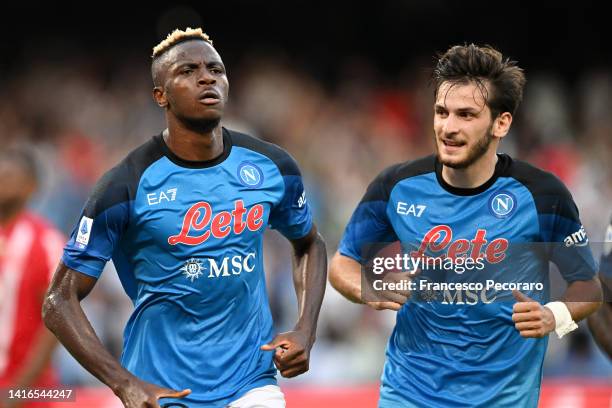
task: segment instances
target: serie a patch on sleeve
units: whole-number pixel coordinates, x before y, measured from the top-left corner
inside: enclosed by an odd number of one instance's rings
[[[83,216],[80,222],[78,231],[77,236],[75,241],[76,245],[79,249],[85,249],[89,242],[92,227],[93,223],[93,219],[89,218],[90,217]]]

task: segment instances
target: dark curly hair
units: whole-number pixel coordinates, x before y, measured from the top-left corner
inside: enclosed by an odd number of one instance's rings
[[[503,112],[510,112],[513,116],[523,97],[523,90],[526,80],[523,69],[517,66],[517,62],[503,57],[502,53],[490,46],[478,46],[470,43],[469,45],[457,45],[450,48],[444,53],[438,55],[438,60],[434,70],[432,80],[435,86],[435,94],[437,98],[439,89],[442,83],[448,82],[453,85],[474,82],[481,91],[484,98],[491,111],[493,119]]]

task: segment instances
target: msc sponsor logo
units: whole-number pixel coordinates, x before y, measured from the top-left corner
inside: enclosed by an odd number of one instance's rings
[[[485,304],[489,304],[496,300],[496,295],[489,297],[486,289],[474,290],[464,289],[460,289],[453,291],[447,289],[443,291],[443,297],[442,304],[470,305],[476,305],[480,302]]]
[[[262,184],[264,179],[263,174],[261,170],[258,166],[251,162],[246,161],[239,164],[237,172],[238,178],[243,185],[253,188],[258,187]]]
[[[516,209],[517,203],[516,199],[513,194],[507,191],[501,191],[492,195],[489,201],[489,210],[495,217],[500,218],[506,218],[510,216],[514,211]]]
[[[228,256],[221,258],[207,258],[203,259],[193,258],[189,259],[180,269],[184,276],[192,282],[202,276],[207,272],[207,277],[211,279],[234,276],[240,275],[243,271],[249,273],[254,271],[256,266],[256,252],[250,252],[245,255],[243,254]]]
[[[213,278],[226,277],[235,275],[239,275],[243,272],[253,272],[256,266],[256,252],[251,252],[244,256],[242,255],[227,256],[221,259],[208,258],[209,266],[209,271],[208,278]]]
[[[421,217],[427,206],[420,204],[409,204],[405,202],[399,201],[397,205],[396,212],[401,215],[419,217]]]
[[[186,278],[190,279],[192,283],[196,279],[203,275],[204,266],[203,265],[203,261],[195,258],[191,258],[186,262],[180,270],[182,271]]]
[[[585,230],[583,226],[581,225],[580,229],[564,238],[564,243],[566,247],[576,246],[581,247],[588,245],[588,238]]]
[[[422,278],[419,282],[419,289],[418,293],[420,300],[424,301],[428,303],[437,302],[444,304],[469,305],[475,305],[479,303],[489,304],[496,300],[497,296],[488,294],[486,288],[480,282],[433,282]]]
[[[195,204],[189,208],[184,217],[181,230],[179,234],[168,237],[168,244],[175,245],[180,243],[188,245],[198,245],[203,243],[208,240],[211,236],[218,239],[227,237],[232,232],[237,235],[241,234],[247,229],[253,232],[260,230],[264,224],[264,206],[258,203],[250,208],[245,208],[243,200],[236,200],[232,211],[222,211],[213,215],[213,207],[207,202],[203,201]]]

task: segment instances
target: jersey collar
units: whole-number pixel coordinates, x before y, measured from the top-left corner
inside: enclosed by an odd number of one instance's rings
[[[177,165],[182,167],[195,169],[212,167],[221,163],[229,156],[232,148],[232,141],[228,130],[224,127],[222,128],[223,142],[223,150],[222,154],[213,159],[204,161],[190,161],[181,158],[172,152],[165,142],[162,133],[154,136],[154,140],[158,143],[164,155],[171,161]]]
[[[498,158],[493,175],[484,183],[478,187],[470,188],[463,188],[452,186],[445,181],[442,176],[442,165],[436,157],[435,160],[435,172],[437,180],[441,187],[452,194],[462,196],[470,196],[477,195],[486,191],[492,186],[501,175],[505,174],[511,163],[512,159],[507,154],[497,154]]]

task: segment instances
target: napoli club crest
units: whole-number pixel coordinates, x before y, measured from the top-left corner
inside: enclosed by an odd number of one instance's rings
[[[490,213],[498,218],[506,218],[510,216],[515,210],[517,206],[517,201],[514,195],[507,191],[499,191],[494,194],[491,197],[488,204]]]
[[[241,163],[238,167],[237,174],[238,178],[242,184],[248,187],[253,188],[259,187],[263,182],[263,173],[258,166],[251,162],[246,161]]]

